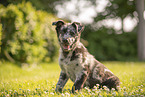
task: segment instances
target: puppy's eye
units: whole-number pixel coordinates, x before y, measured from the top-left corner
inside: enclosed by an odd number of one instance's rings
[[[75,32],[71,31],[70,30],[70,35],[73,36],[75,35]]]
[[[60,32],[61,34],[65,34],[67,31],[67,29],[66,28],[62,28]]]

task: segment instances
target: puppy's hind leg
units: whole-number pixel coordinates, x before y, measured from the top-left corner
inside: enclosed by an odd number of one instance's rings
[[[109,77],[105,80],[105,81],[101,83],[101,86],[106,86],[111,90],[113,87],[117,92],[118,90],[117,86],[121,85],[120,84],[120,81],[118,77],[116,76],[111,76]]]

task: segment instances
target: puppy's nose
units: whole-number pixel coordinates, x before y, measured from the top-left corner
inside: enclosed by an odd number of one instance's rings
[[[69,39],[63,39],[62,41],[65,43],[69,43],[68,40]]]

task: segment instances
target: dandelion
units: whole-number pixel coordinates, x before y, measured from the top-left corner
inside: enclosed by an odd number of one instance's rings
[[[70,96],[70,94],[66,92],[65,94],[66,96]]]
[[[103,86],[103,89],[106,90],[108,88],[105,86]]]
[[[92,89],[92,91],[96,91],[96,89]]]
[[[118,91],[120,88],[120,86],[117,86]]]
[[[89,88],[85,87],[85,88],[88,92],[92,92],[91,91]]]
[[[92,93],[92,95],[95,95],[95,93]]]
[[[52,92],[49,94],[54,95],[54,93]]]
[[[27,91],[30,91],[28,88]]]
[[[89,88],[88,90],[89,94],[91,91]]]
[[[65,96],[63,93],[60,95]]]
[[[47,89],[46,91],[44,91],[45,94],[49,94],[48,93]]]
[[[95,87],[94,85],[94,91],[98,90],[97,89],[96,85]]]
[[[114,87],[113,89],[112,87],[111,92],[115,91]]]
[[[85,87],[86,90],[89,88]]]
[[[98,89],[100,85],[98,84],[96,84],[96,85]]]
[[[105,86],[103,86],[103,88],[108,88]]]

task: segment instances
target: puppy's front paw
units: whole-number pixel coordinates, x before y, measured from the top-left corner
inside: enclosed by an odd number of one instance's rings
[[[62,88],[58,86],[57,85],[55,91],[58,92],[62,93]]]

